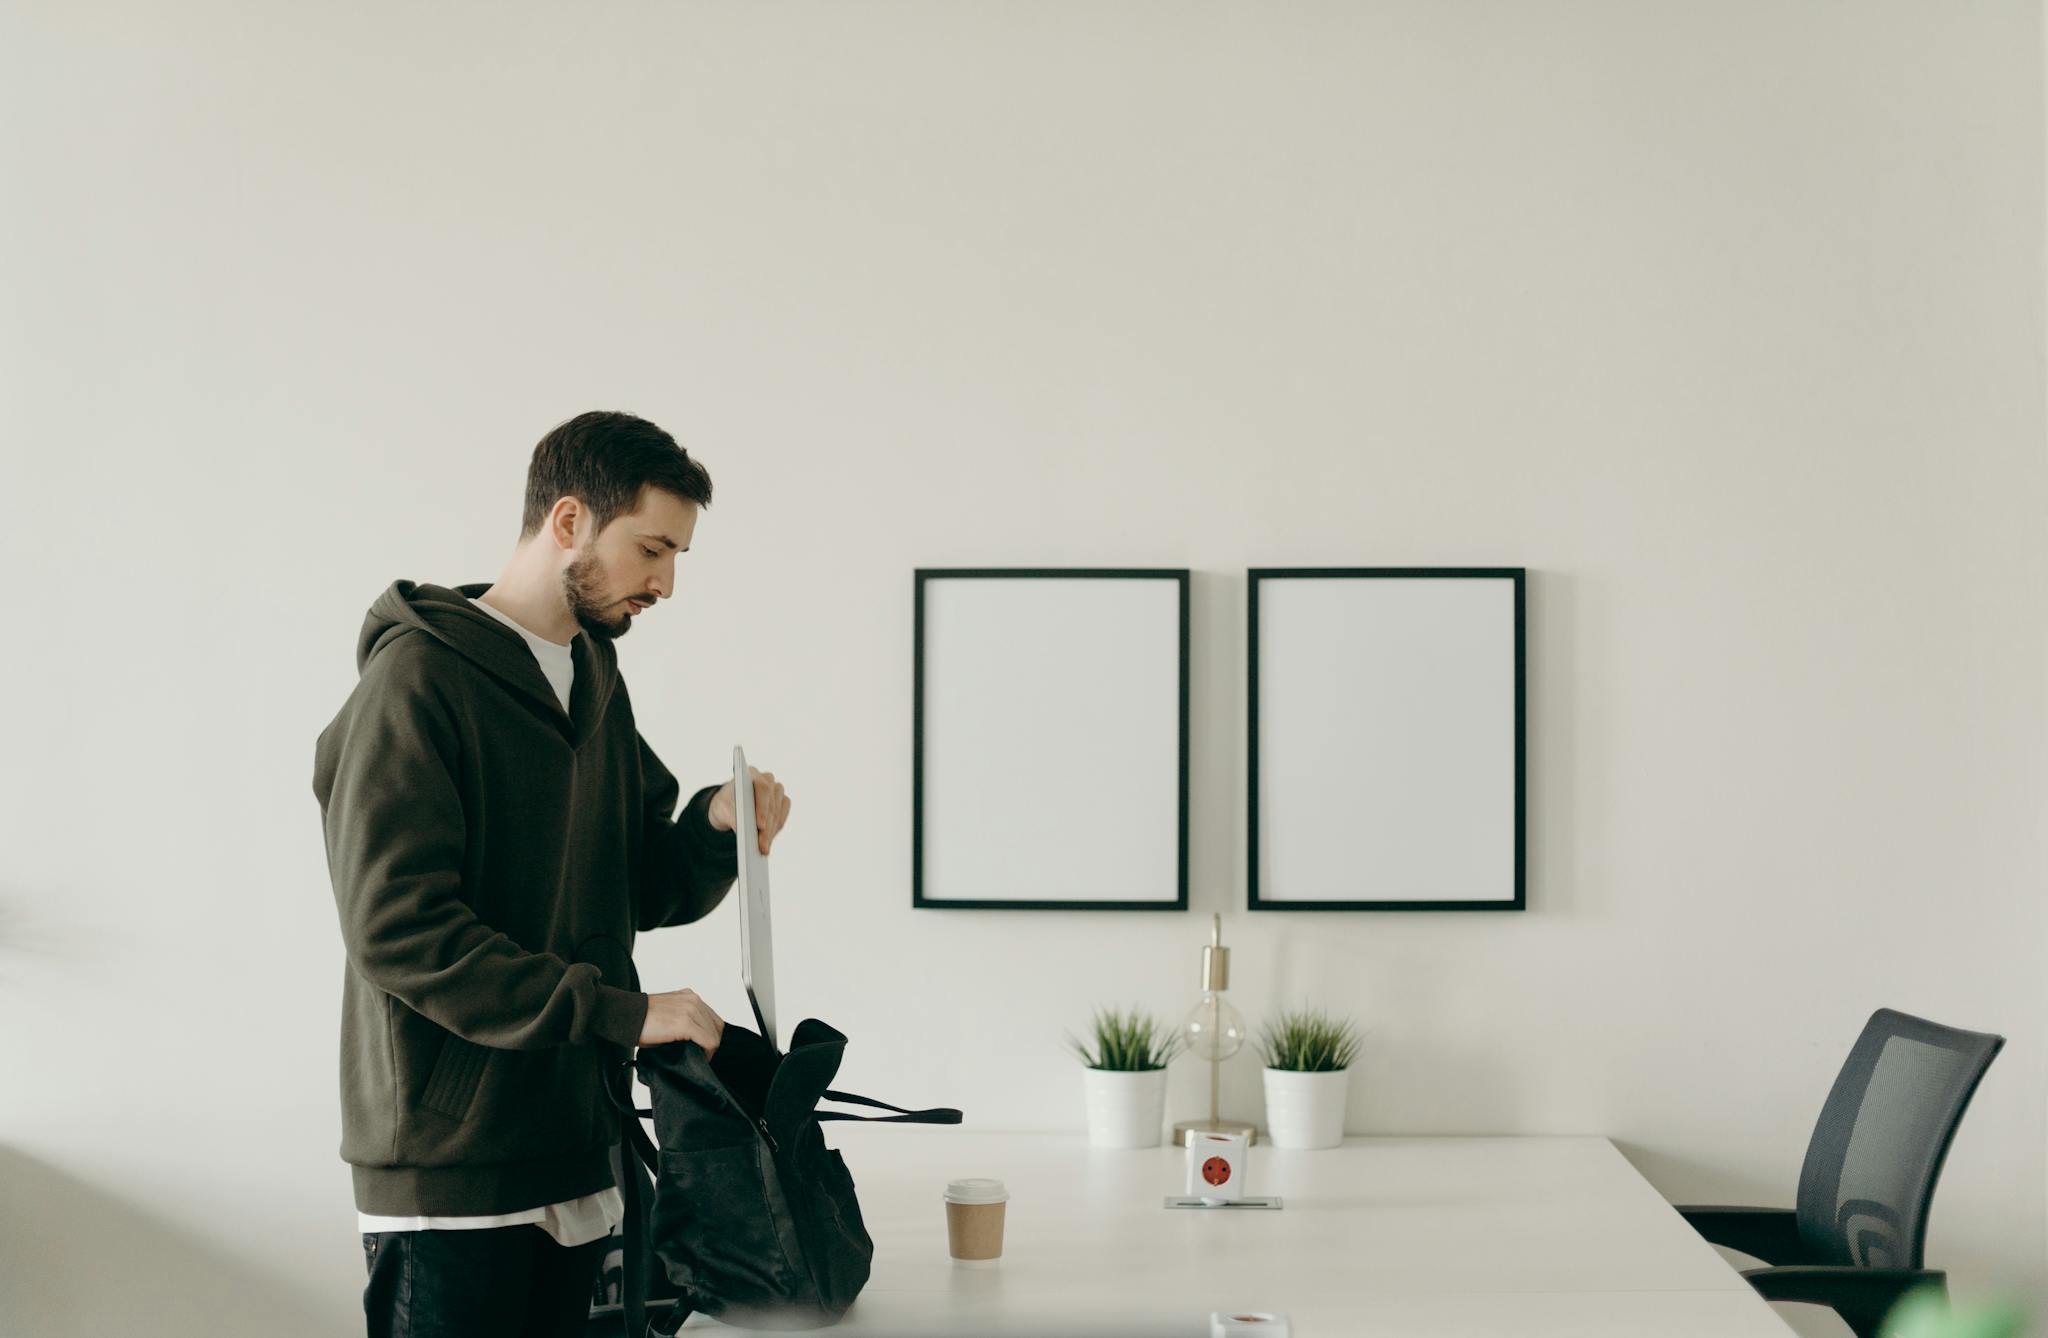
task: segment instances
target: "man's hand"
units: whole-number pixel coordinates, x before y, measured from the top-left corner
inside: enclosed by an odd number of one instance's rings
[[[754,809],[760,853],[766,855],[774,838],[786,823],[791,805],[790,797],[772,774],[750,765],[748,769],[754,786]],[[712,828],[722,831],[733,831],[737,822],[733,782],[727,781],[714,795],[709,805],[707,816]]]
[[[708,1058],[715,1053],[722,1039],[723,1022],[693,990],[685,989],[679,991],[651,994],[638,1045],[651,1046],[679,1040],[688,1040],[700,1045]]]

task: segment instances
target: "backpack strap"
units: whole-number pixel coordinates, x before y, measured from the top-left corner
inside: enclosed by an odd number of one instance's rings
[[[623,1295],[622,1306],[626,1338],[647,1338],[651,1331],[662,1338],[671,1338],[694,1310],[685,1288],[656,1328],[651,1328],[646,1313],[649,1283],[648,1265],[654,1254],[646,1238],[652,1193],[659,1170],[659,1155],[640,1121],[641,1116],[653,1117],[653,1110],[636,1108],[633,1102],[634,1047],[606,1043],[601,1047],[604,1058],[602,1087],[621,1115],[620,1168],[624,1174],[621,1189],[625,1216],[622,1246]],[[636,962],[628,950],[623,955],[628,987],[636,991],[642,989]]]
[[[897,1112],[891,1116],[863,1116],[844,1112],[828,1111],[816,1111],[815,1118],[821,1122],[830,1121],[885,1122],[942,1125],[959,1125],[962,1121],[962,1111],[952,1108],[935,1108],[913,1111],[876,1100],[848,1093],[828,1090],[823,1093],[822,1099]]]
[[[646,1314],[649,1250],[645,1235],[646,1212],[642,1199],[653,1189],[648,1176],[658,1171],[658,1154],[640,1122],[641,1113],[631,1101],[631,1060],[622,1060],[608,1068],[605,1086],[608,1097],[621,1112],[622,1154],[620,1161],[626,1177],[621,1188],[624,1205],[625,1225],[622,1249],[623,1273],[623,1307],[627,1338],[647,1338],[651,1328]],[[694,1309],[686,1297],[678,1297],[653,1333],[672,1336]]]

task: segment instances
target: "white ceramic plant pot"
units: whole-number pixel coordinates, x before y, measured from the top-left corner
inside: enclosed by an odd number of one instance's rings
[[[1162,1140],[1166,1070],[1160,1069],[1137,1071],[1119,1071],[1084,1068],[1084,1076],[1089,1142],[1097,1147],[1134,1148],[1158,1146]]]
[[[1311,1149],[1335,1147],[1341,1143],[1344,1128],[1348,1070],[1308,1072],[1268,1068],[1263,1071],[1267,1119],[1272,1147],[1287,1149]]]

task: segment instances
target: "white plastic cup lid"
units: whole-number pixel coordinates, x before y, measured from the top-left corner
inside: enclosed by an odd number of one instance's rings
[[[988,1178],[965,1178],[949,1180],[944,1197],[949,1202],[964,1204],[1004,1203],[1009,1198],[1003,1180]]]

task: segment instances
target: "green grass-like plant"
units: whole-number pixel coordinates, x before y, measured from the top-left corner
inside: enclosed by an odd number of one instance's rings
[[[1258,1042],[1266,1067],[1279,1070],[1320,1072],[1342,1070],[1348,1067],[1356,1055],[1360,1039],[1354,1024],[1347,1019],[1334,1019],[1322,1010],[1282,1010],[1261,1032]]]
[[[1068,1046],[1087,1068],[1114,1071],[1147,1071],[1165,1068],[1180,1049],[1180,1035],[1168,1031],[1149,1013],[1135,1006],[1127,1010],[1096,1009],[1092,1023],[1093,1048],[1068,1033]]]
[[[1927,1287],[1909,1293],[1888,1314],[1880,1331],[1883,1338],[2018,1338],[2026,1321],[2022,1308],[2007,1300],[1971,1309],[1954,1310],[1940,1288]]]

